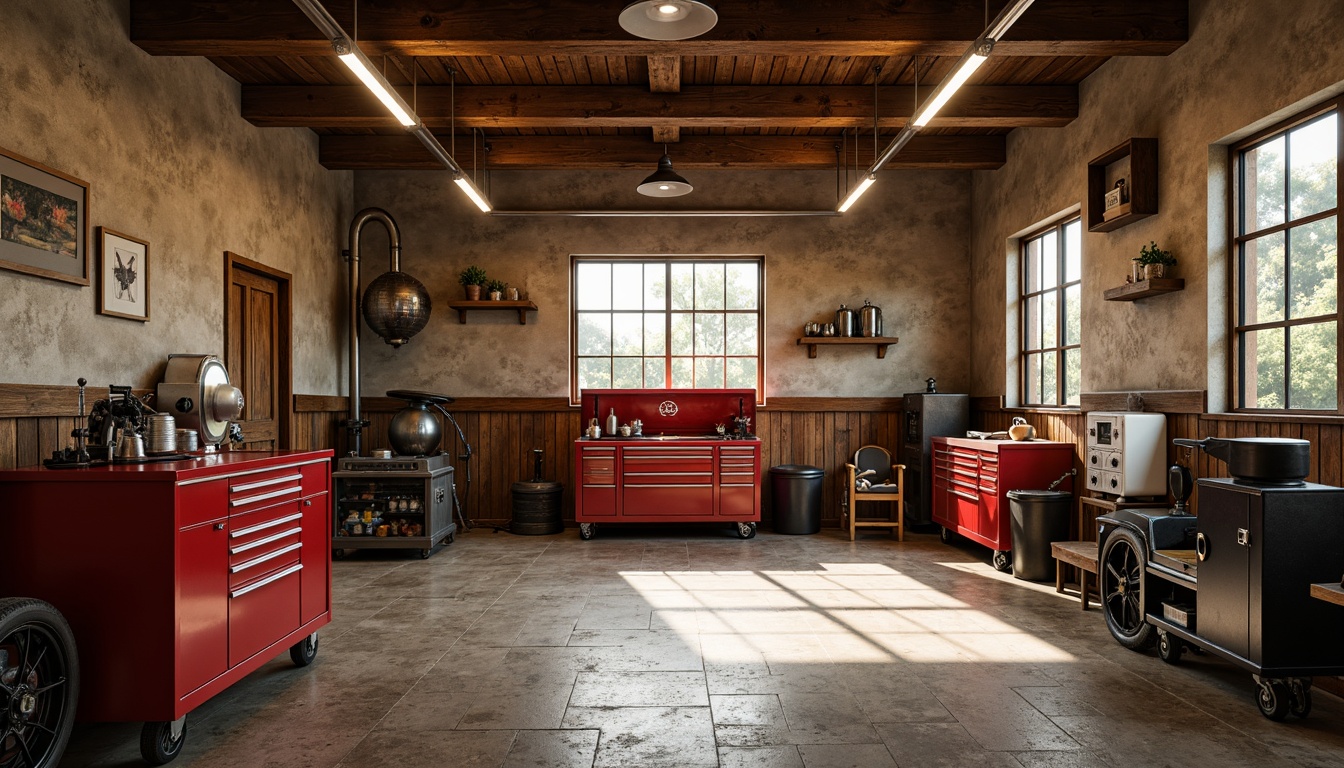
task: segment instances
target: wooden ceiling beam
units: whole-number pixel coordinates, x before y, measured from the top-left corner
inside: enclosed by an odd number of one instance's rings
[[[873,92],[870,86],[684,86],[679,93],[650,93],[640,86],[458,86],[455,115],[449,86],[420,86],[414,95],[416,112],[430,128],[448,128],[452,116],[459,128],[723,127],[841,128],[873,125]],[[243,86],[242,116],[256,126],[271,127],[383,128],[396,125],[384,107],[363,86],[270,86]],[[931,127],[1059,127],[1074,121],[1078,113],[1077,86],[964,86],[942,111]],[[882,86],[879,96],[881,126],[892,128],[904,127],[913,112],[914,93],[911,86]],[[409,87],[402,94],[410,102]]]
[[[360,6],[358,40],[365,53],[423,56],[587,55],[598,56],[828,55],[837,56],[960,55],[984,29],[985,13],[981,0],[848,0],[844,4],[773,0],[721,4],[717,27],[698,39],[670,42],[641,40],[628,34],[617,24],[618,6],[582,0],[470,0],[428,4],[414,0],[385,0]],[[331,45],[292,3],[275,0],[131,0],[130,39],[150,54],[223,56],[331,55]],[[995,48],[998,56],[1058,56],[1166,55],[1180,47],[1188,38],[1188,0],[1038,0]],[[324,5],[353,34],[353,0],[329,0]],[[990,15],[1003,6],[1003,0],[993,0]]]
[[[594,169],[649,169],[659,154],[643,136],[512,136],[489,138],[488,167],[493,170]],[[716,136],[684,135],[676,151],[676,169],[835,169],[837,138],[802,136]],[[442,168],[412,136],[383,136],[325,135],[320,137],[319,162],[331,170],[432,170]],[[884,167],[888,169],[991,170],[1002,167],[1006,153],[1004,136],[917,136]],[[440,139],[448,147],[447,136]]]

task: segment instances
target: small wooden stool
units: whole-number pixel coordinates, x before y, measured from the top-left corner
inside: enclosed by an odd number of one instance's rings
[[[1056,590],[1059,594],[1064,592],[1063,572],[1065,565],[1071,565],[1079,569],[1079,588],[1082,610],[1087,611],[1089,592],[1098,592],[1096,583],[1089,589],[1089,574],[1098,574],[1098,547],[1096,542],[1082,541],[1063,541],[1051,543],[1052,556],[1057,560]]]

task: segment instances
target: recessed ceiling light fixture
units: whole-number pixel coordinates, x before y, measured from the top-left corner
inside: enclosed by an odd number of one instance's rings
[[[640,0],[628,4],[619,16],[619,25],[632,35],[650,40],[669,41],[690,39],[708,32],[717,24],[718,16],[714,8],[701,0]]]
[[[492,206],[470,177],[416,115],[414,109],[401,98],[384,76],[375,69],[367,57],[318,0],[292,0],[330,41],[338,57],[385,106],[403,127],[407,128],[446,169],[453,173],[453,180],[482,212],[491,212]]]
[[[1033,0],[1014,0],[997,15],[987,26],[983,34],[974,41],[958,61],[952,75],[938,85],[922,109],[917,110],[913,119],[905,125],[869,168],[866,175],[837,208],[837,212],[844,212],[872,185],[878,171],[898,152],[907,145],[917,132],[931,121],[937,113],[990,55],[996,43],[1032,4]]]
[[[694,190],[693,185],[673,170],[672,163],[665,146],[665,153],[659,161],[657,170],[649,176],[637,187],[637,191],[643,195],[653,197],[675,197],[688,194]]]

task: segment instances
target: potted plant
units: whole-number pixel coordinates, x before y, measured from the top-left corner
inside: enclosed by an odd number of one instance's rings
[[[476,265],[471,265],[462,271],[458,280],[465,290],[467,300],[477,301],[481,299],[482,288],[488,281],[485,271]]]
[[[1161,278],[1165,276],[1167,267],[1176,265],[1177,260],[1170,251],[1162,249],[1154,242],[1150,242],[1150,244],[1141,248],[1139,257],[1134,259],[1143,269],[1145,279]]]
[[[498,280],[489,280],[486,285],[486,289],[490,300],[497,301],[502,299],[504,290],[507,286],[506,282]]]

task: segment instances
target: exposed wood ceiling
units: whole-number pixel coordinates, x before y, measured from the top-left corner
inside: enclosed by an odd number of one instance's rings
[[[661,42],[633,38],[616,23],[625,1],[587,2],[580,0],[359,0],[356,26],[353,0],[328,0],[326,6],[448,147],[454,125],[458,145],[487,142],[492,168],[649,167],[661,153],[661,143],[674,143],[677,168],[834,168],[840,151],[851,165],[872,162],[875,111],[882,145],[912,117],[917,97],[924,100],[1004,3],[1000,0],[856,0],[842,3],[799,0],[718,0],[719,24],[693,41]],[[131,38],[150,54],[205,56],[243,85],[242,116],[257,126],[309,127],[320,135],[320,160],[329,168],[432,168],[439,167],[337,60],[329,42],[290,0],[131,0]],[[998,168],[1004,161],[1004,136],[1016,126],[1065,126],[1078,115],[1078,84],[1111,56],[1165,56],[1187,39],[1187,0],[1036,0],[961,92],[887,168]]]

